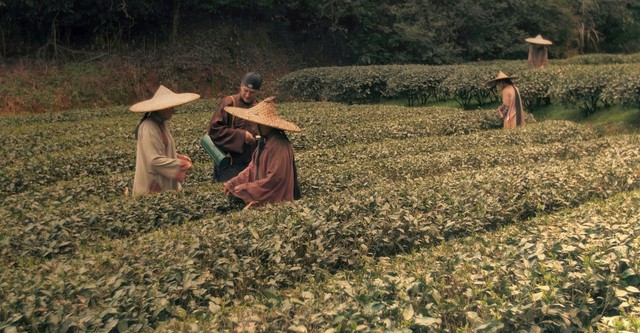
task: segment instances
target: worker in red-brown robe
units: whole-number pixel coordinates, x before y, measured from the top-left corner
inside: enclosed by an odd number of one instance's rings
[[[260,135],[259,144],[253,155],[249,166],[232,179],[224,183],[224,190],[225,194],[242,200],[247,204],[246,208],[254,207],[267,203],[273,204],[283,201],[291,201],[301,198],[297,177],[297,173],[292,146],[284,131],[300,132],[300,127],[279,117],[276,113],[272,96],[249,109],[226,107],[227,112],[236,116],[257,124]]]
[[[219,104],[213,114],[209,124],[208,133],[213,143],[230,157],[230,165],[224,168],[219,167],[214,164],[213,176],[216,181],[223,182],[228,180],[234,177],[248,166],[251,160],[251,157],[256,147],[257,126],[255,124],[229,114],[225,110],[226,107],[237,107],[247,109],[257,104],[257,97],[261,91],[262,78],[259,74],[252,72],[248,72],[244,77],[241,83],[238,94],[226,96]]]

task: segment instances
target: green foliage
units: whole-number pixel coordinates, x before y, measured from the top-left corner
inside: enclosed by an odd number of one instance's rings
[[[585,67],[575,66],[567,66],[557,72],[558,76],[557,81],[553,88],[553,95],[557,97],[562,103],[570,103],[575,104],[587,115],[594,113],[599,109],[612,102],[608,100],[604,99],[603,92],[608,85],[615,84],[620,76],[618,74],[619,67],[603,65],[601,66],[589,66]]]
[[[541,217],[491,233],[453,240],[437,246],[392,258],[385,258],[355,271],[341,272],[327,279],[316,278],[292,288],[257,295],[240,306],[230,306],[213,313],[210,318],[195,325],[202,331],[252,328],[258,331],[278,330],[289,327],[317,331],[336,329],[348,330],[355,326],[364,331],[390,330],[401,331],[516,331],[524,327],[542,331],[561,331],[594,330],[608,332],[635,331],[638,327],[638,252],[636,239],[639,231],[636,222],[640,193],[636,190],[605,201],[586,204],[575,209]],[[188,327],[186,323],[174,320],[160,328],[176,330]]]
[[[579,64],[589,65],[589,64],[593,65],[620,64],[636,64],[640,62],[640,53],[628,54],[605,54],[600,53],[596,54],[579,55],[567,59],[559,60],[558,59],[557,63],[562,64],[570,64],[581,65]]]
[[[0,8],[1,56],[6,57],[31,55],[65,61],[84,56],[68,47],[111,53],[120,48],[127,49],[146,40],[174,43],[195,27],[215,30],[220,26],[265,26],[276,35],[287,34],[286,38],[301,43],[317,41],[329,50],[323,53],[332,61],[348,65],[397,64],[417,63],[439,65],[481,60],[526,58],[527,47],[523,40],[538,33],[552,38],[557,58],[588,52],[638,52],[640,45],[635,37],[640,29],[640,10],[633,0],[608,1],[515,1],[505,2],[466,0],[451,2],[436,0],[417,0],[398,2],[385,0],[321,1],[270,0],[252,1],[207,1],[181,0],[158,2],[135,0],[110,1],[106,0],[83,1],[67,0],[63,1],[8,1]]]
[[[303,69],[290,74],[278,80],[278,89],[285,99],[345,102],[349,104],[369,102],[377,103],[387,89],[387,82],[397,66],[353,66],[351,67],[334,67]]]
[[[322,97],[322,93],[325,82],[323,82],[324,76],[322,75],[323,69],[319,68],[310,68],[306,69],[302,69],[289,74],[282,78],[278,79],[278,88],[279,94],[283,99],[287,99],[307,101],[320,101],[326,98]]]
[[[489,97],[491,93],[490,87],[486,82],[496,76],[496,71],[491,68],[480,66],[472,66],[460,65],[452,68],[450,73],[440,86],[443,95],[455,100],[463,109],[467,110],[471,109],[473,105],[481,106]]]
[[[517,81],[525,109],[531,111],[547,105],[551,104],[552,92],[551,90],[555,82],[558,75],[557,71],[553,69],[544,69],[542,70],[532,70],[522,72],[521,78]]]
[[[462,65],[425,66],[421,65],[403,65],[336,67],[317,67],[293,72],[278,80],[279,91],[287,98],[298,100],[329,100],[337,102],[350,103],[357,101],[377,101],[381,95],[389,99],[404,99],[410,107],[417,103],[424,104],[432,95],[438,100],[455,100],[463,109],[472,109],[500,100],[498,92],[487,82],[495,77],[499,71],[520,77],[515,82],[520,89],[526,110],[532,110],[555,103],[577,105],[587,116],[614,104],[635,106],[638,102],[637,71],[637,57],[613,57],[620,60],[620,64],[599,56],[585,57],[579,62],[598,62],[598,64],[580,65],[563,61],[553,61],[543,69],[529,69],[524,61],[498,61],[471,63]]]
[[[4,270],[0,271],[0,329],[10,331],[133,331],[164,330],[163,323],[201,323],[205,331],[245,330],[250,321],[238,317],[238,312],[261,314],[268,331],[337,328],[348,330],[371,327],[456,330],[485,324],[508,328],[536,324],[544,328],[567,327],[597,321],[600,314],[616,315],[616,306],[633,298],[608,291],[618,275],[601,268],[612,263],[596,252],[562,252],[551,239],[545,246],[529,246],[521,237],[515,242],[491,241],[495,230],[603,198],[639,188],[637,136],[598,137],[593,130],[566,121],[535,123],[513,130],[500,130],[500,120],[493,111],[467,111],[443,108],[329,103],[279,103],[278,113],[302,126],[304,132],[291,134],[304,197],[299,201],[239,212],[227,203],[220,184],[211,183],[211,162],[197,142],[217,101],[202,100],[182,108],[169,124],[180,152],[190,155],[195,165],[182,191],[132,198],[123,195],[131,179],[134,144],[131,133],[140,116],[119,108],[0,118],[3,151],[17,165],[25,165],[21,175],[13,165],[2,166],[2,174],[29,180],[22,187],[2,188],[4,206],[0,211],[0,251]],[[334,281],[330,274],[356,274],[408,252],[426,250],[478,232],[485,235],[473,251],[449,250],[430,257],[435,263],[412,269],[422,279],[418,285],[395,278],[406,270],[382,273],[362,293],[341,282],[322,294],[304,293],[299,300],[286,295],[288,288],[312,279]],[[585,258],[582,265],[596,272],[567,287],[539,256]],[[299,315],[297,304],[309,301],[308,310],[327,303],[315,316]],[[525,251],[529,269],[521,257],[502,257],[508,246]],[[561,307],[581,309],[567,324],[557,312]],[[613,228],[593,231],[593,235],[610,239]],[[541,231],[539,235],[565,237],[566,233]],[[525,283],[521,293],[512,293],[509,283],[515,286]],[[350,300],[339,299],[337,289],[351,294]],[[580,227],[607,227],[589,220]],[[524,266],[532,280],[518,279]],[[636,216],[615,208],[623,216]]]
[[[615,103],[626,106],[635,107],[640,107],[640,67],[635,64],[627,64],[629,65],[622,66],[612,74],[615,75],[614,84],[608,84],[602,91],[603,99]]]
[[[447,76],[447,68],[442,66],[407,65],[400,68],[395,74],[390,76],[387,84],[387,88],[384,94],[386,97],[406,99],[408,106],[413,106],[417,103],[426,104],[429,98],[433,97],[438,100],[442,100],[447,99],[439,90],[441,84]]]

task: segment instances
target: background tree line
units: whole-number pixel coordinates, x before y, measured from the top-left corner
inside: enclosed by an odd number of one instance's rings
[[[527,46],[523,39],[540,34],[554,42],[550,57],[561,58],[577,54],[601,52],[613,53],[636,52],[640,50],[640,0],[509,0],[503,1],[481,0],[410,0],[401,2],[390,0],[169,0],[158,1],[138,0],[0,0],[0,54],[4,59],[26,56],[35,56],[49,59],[63,52],[90,50],[107,52],[132,50],[145,43],[170,43],[194,29],[231,25],[250,30],[258,26],[266,27],[274,39],[283,38],[301,47],[313,45],[323,57],[334,59],[337,64],[389,64],[393,63],[442,64],[494,59],[520,59],[526,56]]]

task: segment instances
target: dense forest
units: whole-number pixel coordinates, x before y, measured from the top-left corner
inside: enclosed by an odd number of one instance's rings
[[[0,55],[4,60],[25,57],[64,60],[66,54],[85,51],[126,52],[153,43],[172,43],[196,29],[225,26],[235,26],[245,30],[264,29],[272,39],[285,39],[289,44],[316,48],[319,55],[341,65],[407,63],[430,64],[447,64],[478,60],[522,58],[527,47],[523,39],[540,34],[555,43],[550,52],[550,58],[564,58],[578,54],[602,52],[623,53],[640,51],[640,0],[511,0],[503,1],[481,0],[412,0],[404,1],[382,0],[169,0],[159,1],[137,0],[0,0]]]

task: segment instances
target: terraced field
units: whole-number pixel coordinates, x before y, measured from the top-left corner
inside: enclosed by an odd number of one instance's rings
[[[539,122],[514,130],[503,130],[493,111],[466,111],[445,108],[321,103],[289,103],[278,105],[279,114],[303,127],[303,133],[291,134],[303,195],[299,201],[242,212],[228,204],[220,184],[211,182],[211,162],[198,143],[217,101],[202,100],[182,108],[169,124],[180,152],[192,157],[195,167],[184,184],[184,191],[134,198],[125,195],[132,182],[135,157],[133,130],[140,116],[126,112],[126,107],[75,111],[65,113],[0,118],[1,148],[8,162],[0,167],[0,264],[0,329],[6,332],[83,331],[246,331],[266,332],[439,331],[632,331],[640,328],[638,250],[640,243],[640,138],[636,135],[602,137],[589,128],[565,121]]]

